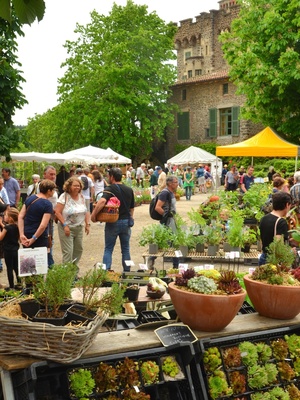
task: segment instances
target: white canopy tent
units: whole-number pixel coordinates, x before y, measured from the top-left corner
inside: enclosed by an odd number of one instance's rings
[[[222,160],[214,155],[200,148],[193,146],[191,146],[186,149],[168,160],[167,159],[167,163],[173,165],[185,165],[189,164],[192,165],[202,163],[207,163],[211,164],[211,172],[214,178],[215,182],[219,182],[221,176],[222,170]]]
[[[132,160],[115,152],[111,148],[106,149],[102,149],[97,147],[92,146],[88,146],[83,148],[71,151],[64,153],[41,153],[37,152],[17,153],[10,153],[12,161],[18,161],[23,162],[28,161],[47,162],[51,162],[60,164],[73,163],[71,162],[90,164],[130,164]]]
[[[132,160],[122,155],[117,153],[110,148],[104,149],[89,145],[85,147],[77,149],[62,154],[69,159],[75,156],[85,157],[89,164],[117,164],[115,163],[122,164],[130,164]]]

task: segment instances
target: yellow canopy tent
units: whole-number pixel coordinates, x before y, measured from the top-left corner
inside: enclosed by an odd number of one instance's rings
[[[266,127],[266,128],[254,136],[242,142],[236,143],[231,145],[223,146],[216,146],[216,156],[220,157],[225,156],[265,157],[293,157],[297,158],[299,154],[299,146],[290,143],[284,140],[277,135],[270,127]]]

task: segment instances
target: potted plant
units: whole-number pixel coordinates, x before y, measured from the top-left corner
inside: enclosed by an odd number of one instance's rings
[[[256,311],[260,314],[266,317],[278,319],[291,319],[300,313],[300,305],[298,300],[300,295],[300,268],[292,269],[291,267],[294,261],[295,256],[290,246],[284,243],[282,239],[275,239],[269,246],[267,257],[267,264],[257,267],[253,273],[244,276],[244,281],[247,293]]]
[[[70,263],[66,264],[61,264],[53,265],[51,269],[49,269],[46,278],[40,274],[37,282],[33,288],[33,296],[45,307],[44,310],[40,309],[34,318],[35,321],[40,321],[41,318],[50,318],[52,323],[60,323],[54,320],[60,319],[65,313],[64,309],[60,311],[60,307],[64,304],[65,300],[71,298],[71,289],[74,283],[78,268],[75,264]],[[64,324],[63,320],[61,324]]]
[[[167,288],[167,284],[162,280],[160,278],[154,277],[150,277],[147,286],[147,296],[148,296],[155,299],[160,298],[165,294]]]
[[[141,246],[146,246],[148,243],[149,247],[149,254],[156,254],[159,249],[164,249],[169,247],[174,237],[174,235],[171,229],[162,224],[151,224],[143,229],[140,237],[139,244]],[[155,248],[150,245],[156,245]]]
[[[206,238],[203,234],[198,234],[200,235],[194,235],[193,239],[194,243],[194,245],[193,247],[197,253],[204,253],[205,248]]]
[[[100,268],[95,267],[88,271],[76,282],[76,286],[82,294],[82,304],[84,305],[87,312],[91,310],[97,311],[98,309],[109,314],[110,315],[114,315],[120,313],[122,309],[122,307],[125,288],[121,286],[118,282],[113,282],[110,288],[104,294],[100,294],[98,289],[100,288],[107,279],[107,271]]]
[[[204,276],[199,272],[197,275],[194,269],[189,269],[183,273],[181,277],[177,277],[175,282],[169,284],[169,293],[173,304],[178,316],[182,322],[188,325],[193,329],[203,331],[219,331],[225,328],[235,316],[241,307],[246,296],[246,293],[239,283],[234,271],[224,271],[218,272],[213,270]]]
[[[242,234],[243,244],[242,251],[245,253],[249,253],[250,251],[251,245],[256,244],[258,239],[258,231],[249,227],[249,226],[244,225],[242,230]]]
[[[265,203],[267,199],[271,192],[270,186],[265,184],[253,184],[247,192],[243,195],[242,200],[242,208],[243,210],[245,223],[251,224],[255,225],[264,216],[264,212],[262,210]]]
[[[195,245],[194,236],[193,232],[189,229],[188,228],[184,229],[179,227],[174,235],[173,243],[173,247],[181,251],[183,257],[187,257],[190,249],[194,248]]]
[[[124,298],[128,299],[129,302],[134,302],[138,300],[138,299],[140,288],[138,284],[130,284],[132,285],[125,286],[124,297]]]
[[[206,238],[206,242],[208,246],[207,253],[208,256],[214,256],[216,255],[219,248],[219,245],[223,239],[223,235],[222,226],[219,222],[213,221],[211,224],[206,226],[203,230],[203,234],[204,234]]]
[[[244,225],[244,219],[242,215],[241,211],[237,210],[230,213],[230,217],[228,223],[228,229],[225,236],[226,237],[226,241],[229,243],[230,247],[230,251],[236,251],[240,252],[243,245],[244,244],[242,234],[243,229]]]

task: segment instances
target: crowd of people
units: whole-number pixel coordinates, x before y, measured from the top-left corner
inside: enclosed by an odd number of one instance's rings
[[[126,182],[130,187],[134,184],[138,187],[144,187],[144,182],[146,178],[149,180],[149,185],[151,189],[151,196],[154,197],[157,193],[162,191],[167,186],[166,182],[167,176],[172,175],[178,179],[178,186],[184,189],[185,191],[186,200],[190,200],[192,195],[194,192],[194,187],[198,186],[200,193],[207,193],[209,188],[214,188],[215,182],[211,172],[211,164],[199,164],[196,166],[187,165],[184,167],[181,165],[168,165],[163,168],[160,166],[154,166],[156,167],[147,169],[146,164],[142,163],[136,170],[131,166],[128,167],[126,171]]]
[[[113,252],[117,239],[120,239],[123,271],[130,271],[130,244],[131,228],[134,223],[134,194],[132,186],[144,187],[147,179],[152,198],[159,192],[156,210],[162,217],[161,223],[176,229],[173,218],[176,211],[176,203],[175,194],[178,186],[185,190],[186,200],[190,200],[196,185],[200,192],[206,194],[209,180],[214,184],[209,165],[200,164],[195,167],[189,165],[148,168],[143,162],[136,170],[130,165],[124,174],[120,168],[109,167],[106,171],[100,172],[96,166],[92,169],[73,166],[68,172],[63,165],[57,175],[55,167],[49,165],[44,169],[42,178],[35,173],[32,177],[32,183],[28,186],[27,196],[22,207],[18,212],[21,191],[18,181],[12,177],[10,168],[3,168],[0,183],[0,273],[2,269],[2,259],[5,259],[9,289],[19,282],[18,273],[18,250],[21,245],[25,248],[48,247],[48,267],[54,264],[53,253],[54,225],[57,224],[58,239],[61,247],[63,263],[71,262],[78,265],[83,253],[83,234],[89,235],[91,222],[97,222],[97,215],[113,197],[119,200],[119,218],[117,223],[105,223],[104,239],[105,243],[103,263],[107,269],[111,269]],[[290,204],[296,205],[300,217],[300,171],[296,172],[293,178],[288,180],[275,171],[273,167],[269,168],[268,178],[273,187],[273,192],[268,200],[271,204],[271,214],[266,218],[268,227],[272,230],[279,214],[285,214]],[[230,191],[238,190],[243,194],[248,190],[254,181],[254,166],[237,168],[234,164],[228,171],[226,163],[221,174],[225,190]],[[285,221],[280,221],[277,229],[281,231]],[[280,200],[273,202],[274,196],[279,193]],[[263,240],[263,250],[267,246]],[[280,210],[284,202],[284,211]],[[283,200],[282,193],[287,194]]]
[[[120,168],[110,167],[105,173],[105,178],[96,166],[91,171],[89,168],[73,167],[68,172],[63,165],[57,175],[55,167],[49,165],[44,169],[42,178],[35,173],[32,177],[32,183],[28,186],[26,199],[19,212],[18,207],[21,196],[21,191],[18,181],[11,176],[11,170],[3,167],[0,182],[0,247],[1,273],[3,257],[5,261],[9,286],[7,289],[12,289],[19,283],[18,270],[18,251],[20,247],[27,248],[47,247],[49,269],[54,263],[53,252],[54,227],[57,223],[58,238],[62,253],[62,262],[78,264],[83,252],[83,234],[89,234],[91,221],[96,222],[97,214],[112,196],[119,199],[120,205],[119,220],[115,223],[106,223],[105,230],[105,247],[103,261],[107,269],[111,268],[113,250],[118,236],[121,244],[123,270],[130,268],[126,263],[130,258],[130,250],[129,246],[131,227],[133,223],[134,195],[132,188],[122,183],[123,174]],[[140,184],[143,185],[143,177],[140,177]],[[95,210],[92,209],[95,202],[96,204]]]

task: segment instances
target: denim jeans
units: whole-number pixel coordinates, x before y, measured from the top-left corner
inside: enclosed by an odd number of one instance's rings
[[[192,192],[192,188],[191,186],[187,186],[185,189],[186,193],[186,199],[189,200],[191,199]]]
[[[262,265],[266,264],[267,263],[266,256],[267,258],[267,254],[265,253],[261,253],[259,260],[259,266]]]
[[[125,261],[131,260],[130,253],[130,243],[131,229],[128,225],[128,219],[122,219],[112,223],[106,223],[105,228],[105,247],[104,251],[103,262],[106,266],[106,269],[111,269],[112,259],[112,255],[117,238],[119,237],[121,247],[122,257],[122,265],[124,271],[130,271],[130,266],[126,266]]]
[[[51,267],[54,263],[53,255],[54,237],[54,221],[51,219],[49,223],[49,235],[53,236],[52,237],[52,247],[49,249],[48,250],[49,252],[47,253],[48,263],[48,267]]]

